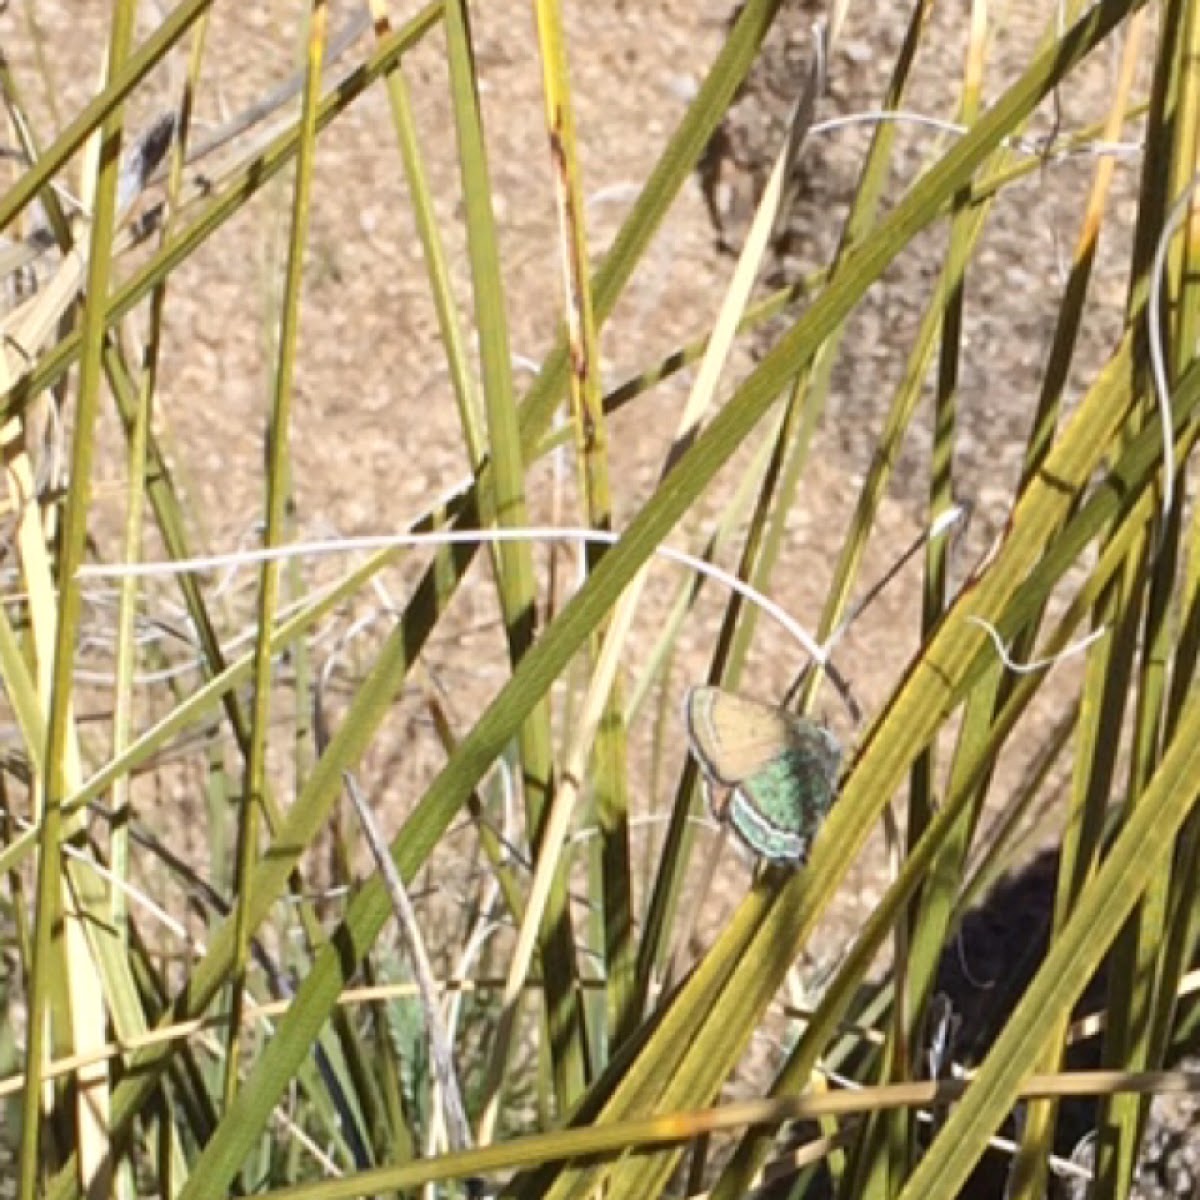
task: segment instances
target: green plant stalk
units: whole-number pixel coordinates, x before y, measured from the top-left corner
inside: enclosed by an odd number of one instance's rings
[[[1026,450],[1020,486],[1025,487],[1041,468],[1060,418],[1062,397],[1077,344],[1105,206],[1115,167],[1111,160],[1100,160],[1082,219],[1072,267],[1064,292]],[[1125,47],[1122,70],[1102,135],[1110,140],[1119,138],[1132,81],[1138,39],[1132,31]],[[1000,677],[990,707],[987,694],[982,688],[971,697],[960,737],[960,745],[968,737],[981,735],[975,728],[985,729],[990,720],[989,708],[999,709],[1011,687]],[[1040,613],[1015,637],[1009,653],[1016,661],[1025,661],[1033,651],[1041,619]],[[953,901],[949,893],[942,893],[932,899],[945,912]],[[944,928],[944,919],[934,916],[939,929]],[[950,871],[946,877],[956,876],[958,871]],[[979,791],[981,807],[984,788]],[[1143,20],[1140,13],[1135,22]]]
[[[1129,1070],[1139,1070],[1150,1060],[1155,989],[1159,973],[1159,955],[1165,944],[1170,874],[1165,873],[1153,879],[1138,907],[1113,947],[1102,1061],[1119,1061]],[[1147,597],[1142,640],[1143,650],[1124,812],[1130,812],[1140,803],[1158,762],[1172,635],[1168,614],[1177,560],[1183,490],[1178,487],[1166,530],[1157,522],[1148,540],[1153,547],[1155,531],[1162,539],[1149,567],[1149,582],[1144,565],[1134,583]],[[1127,1197],[1133,1179],[1138,1144],[1148,1107],[1114,1098],[1103,1099],[1097,1127],[1102,1131],[1097,1159],[1097,1199]]]
[[[950,230],[951,253],[958,249],[960,269],[949,279],[941,314],[939,358],[935,402],[929,502],[925,521],[931,525],[954,505],[953,469],[967,269],[980,227],[970,219],[970,194],[964,190],[956,197]],[[949,539],[941,538],[927,542],[921,628],[923,641],[928,637],[941,619],[947,605]],[[959,121],[969,127],[977,118],[981,102],[985,28],[980,27],[983,9],[976,3]],[[908,834],[911,841],[932,818],[935,784],[935,758],[932,746],[915,762],[911,785]],[[908,1054],[918,1013],[910,1011],[911,1021],[897,1026],[898,1066],[905,1079],[912,1066]]]
[[[1189,1042],[1198,1006],[1192,1005],[1190,1017],[1180,1009],[1180,982],[1194,959],[1200,942],[1200,918],[1195,898],[1200,887],[1200,820],[1194,813],[1182,830],[1168,897],[1167,937],[1163,952],[1151,1032],[1151,1061],[1164,1061],[1174,1034]],[[1200,604],[1198,598],[1197,546],[1200,542],[1200,514],[1193,512],[1189,540],[1189,553],[1182,589],[1180,632],[1174,656],[1172,686],[1166,715],[1165,738],[1171,739],[1195,677],[1198,640],[1200,636]]]
[[[799,373],[792,383],[786,412],[801,411],[805,415],[798,425],[785,415],[781,436],[791,445],[772,517],[761,549],[743,560],[743,571],[752,562],[758,563],[747,577],[758,590],[767,591],[786,531],[787,516],[807,460],[807,451],[813,430],[822,413],[843,327],[835,327],[810,369]],[[639,954],[638,985],[644,1003],[654,971],[664,968],[684,874],[690,859],[690,817],[694,808],[698,772],[690,758],[680,776]],[[826,282],[834,278],[847,251],[874,225],[896,129],[891,122],[883,122],[877,127],[833,268],[823,274]],[[753,607],[743,610],[740,620],[724,619],[734,638],[725,651],[715,650],[709,679],[734,685],[751,644],[758,614]],[[929,3],[922,3],[913,16],[883,107],[899,106]],[[717,664],[727,657],[728,667],[718,671]]]
[[[166,292],[165,282],[150,294],[147,341],[143,351],[143,374],[127,450],[129,484],[123,561],[136,562],[141,558],[147,485],[148,446],[157,382]],[[126,1038],[144,1029],[146,1019],[127,960],[132,947],[125,890],[119,887],[111,888],[112,918],[120,945],[113,945],[113,937],[100,937],[101,924],[93,923],[93,939],[99,943],[98,955],[106,964],[105,979],[117,1027]],[[130,575],[120,582],[112,752],[111,757],[118,757],[128,748],[132,734],[138,581]],[[207,11],[197,23],[189,57],[187,79],[180,108],[167,189],[167,216],[164,223],[164,237],[169,235],[180,192],[189,130],[192,99],[200,72],[208,24]],[[129,820],[120,820],[112,830],[110,848],[111,868],[118,880],[129,881]],[[113,780],[112,807],[118,812],[131,806],[130,775]],[[121,1188],[129,1191],[129,1181],[122,1180]],[[177,1166],[182,1170],[186,1167],[180,1155]],[[132,1169],[126,1162],[121,1169],[127,1173]],[[178,1143],[172,1143],[178,1156]]]
[[[969,186],[955,196],[950,222],[948,259],[956,268],[943,277],[939,300],[930,310],[931,331],[940,334],[938,367],[933,410],[933,434],[926,524],[930,526],[954,505],[953,470],[966,274],[990,204],[973,211]],[[929,937],[919,921],[920,894],[896,924],[893,956],[894,1000],[880,1083],[904,1082],[912,1078],[918,1033],[924,1022],[923,998],[913,994],[908,975],[912,943]],[[847,1185],[866,1200],[884,1200],[895,1195],[909,1168],[915,1145],[915,1128],[907,1111],[898,1110],[864,1122]],[[980,110],[987,31],[987,7],[975,2],[972,9],[958,121],[969,129]],[[914,762],[910,775],[906,834],[909,851],[933,818],[936,783],[936,742],[931,742]],[[939,622],[947,606],[950,538],[926,542],[920,637],[925,641]]]
[[[1116,946],[1110,978],[1109,1017],[1105,1032],[1104,1061],[1119,1061],[1134,1070],[1152,1060],[1158,996],[1170,941],[1165,922],[1171,908],[1170,875],[1157,876]],[[1180,461],[1169,518],[1152,539],[1151,579],[1142,642],[1144,647],[1126,806],[1138,805],[1159,758],[1166,702],[1168,666],[1174,638],[1169,616],[1181,531],[1180,511],[1187,493]],[[1148,1102],[1115,1097],[1103,1099],[1098,1124],[1101,1134],[1097,1158],[1097,1200],[1124,1200],[1129,1195],[1142,1128],[1149,1110]],[[1180,99],[1174,111],[1175,139],[1169,196],[1176,197],[1189,185],[1196,167],[1197,81],[1195,58],[1200,40],[1200,23],[1194,5],[1188,5],[1185,29],[1175,41]],[[1176,238],[1168,269],[1168,311],[1177,315],[1162,333],[1174,350],[1173,379],[1186,369],[1193,354],[1197,329],[1194,282],[1195,247],[1186,235]],[[1147,420],[1158,420],[1156,409],[1148,405]]]
[[[568,384],[578,471],[587,524],[594,529],[611,530],[613,524],[607,428],[600,383],[600,354],[589,259],[585,205],[566,50],[559,0],[536,0],[535,9],[541,57],[547,127],[557,202],[571,368]],[[599,852],[605,976],[607,980],[606,1027],[609,1046],[616,1049],[630,1036],[641,1014],[635,983],[636,960],[629,834],[629,807],[623,689],[619,676],[609,690],[593,748],[592,802],[600,832]],[[602,556],[602,546],[590,544],[583,551],[590,570]],[[593,658],[598,652],[610,623],[599,624],[591,644]]]
[[[267,548],[278,546],[286,534],[286,503],[288,494],[290,430],[304,254],[309,226],[318,106],[328,13],[324,0],[313,0],[308,37],[307,64],[296,166],[290,236],[269,437],[267,512],[264,541]],[[259,826],[265,805],[267,737],[269,729],[272,667],[271,634],[278,605],[280,563],[268,558],[261,567],[257,609],[252,708],[239,821],[234,928],[234,963],[231,978],[231,1020],[226,1045],[223,1104],[231,1105],[237,1092],[241,1031],[250,940],[250,889],[253,870],[258,858]]]
[[[604,531],[612,528],[612,500],[608,458],[608,434],[600,387],[598,330],[589,265],[585,207],[564,36],[559,0],[537,0],[535,7],[540,50],[548,138],[557,199],[570,366],[568,389],[583,500],[589,524]],[[599,561],[604,547],[589,544],[585,552],[590,562]]]
[[[656,977],[671,987],[675,974],[675,963],[694,933],[694,925],[689,921],[678,927],[674,917],[690,864],[695,832],[693,818],[699,803],[701,776],[695,756],[686,755],[672,805],[667,831],[659,852],[659,864],[646,916],[639,953],[637,983],[640,1009],[646,1007]],[[743,478],[743,487],[758,479],[757,499],[743,543],[737,576],[746,579],[761,539],[768,497],[778,473],[784,426],[789,416],[784,412],[775,423],[775,429],[758,450]],[[705,678],[733,687],[737,676],[725,668],[740,595],[731,594]],[[740,493],[725,508],[720,534],[722,541],[734,533],[747,501]],[[680,596],[679,614],[691,606],[699,592],[702,580],[695,580]],[[723,843],[717,842],[717,855]]]
[[[676,975],[675,964],[695,934],[693,919],[678,925],[675,916],[690,865],[695,834],[693,818],[699,792],[705,788],[694,754],[685,757],[672,807],[668,828],[659,853],[659,867],[645,923],[639,957],[638,985],[639,1007],[646,1007],[656,976],[670,987]],[[757,498],[743,542],[736,578],[747,580],[759,555],[771,497],[775,490],[789,429],[803,411],[790,401],[770,437],[765,440],[744,480],[758,479]],[[745,611],[740,593],[730,594],[706,675],[707,682],[731,688],[736,687],[741,663],[729,662],[731,642],[736,630],[738,614]],[[727,505],[726,518],[742,513],[743,503]],[[694,591],[682,593],[681,599],[693,602],[698,590],[698,582]],[[724,845],[718,840],[714,853],[719,854]],[[758,462],[765,450],[766,462]],[[761,581],[754,582],[762,591]]]
[[[141,559],[147,484],[147,448],[158,376],[166,287],[165,283],[152,290],[149,307],[149,329],[143,353],[143,373],[127,449],[128,492],[123,561],[133,563]],[[138,580],[130,575],[119,582],[112,757],[119,755],[127,748],[132,734]],[[172,149],[164,237],[169,234],[181,187],[192,100],[199,76],[209,18],[206,11],[197,23],[179,117],[177,135]],[[112,870],[120,880],[129,880],[128,825],[123,822],[113,829],[110,854]],[[113,920],[128,941],[127,905],[124,891],[118,887],[112,892]],[[130,779],[126,776],[114,782],[111,805],[118,811],[130,804]]]
[[[478,476],[486,459],[487,449],[481,401],[473,379],[466,341],[453,293],[450,272],[424,158],[419,145],[409,92],[401,64],[397,60],[386,71],[385,78],[389,104],[409,191],[413,214],[427,270],[436,317],[472,472]],[[371,0],[376,37],[382,41],[390,32],[390,22],[383,0]],[[496,581],[501,577],[501,567],[496,545],[490,545],[488,551]]]
[[[41,1172],[42,1072],[50,1012],[51,972],[63,968],[90,973],[92,963],[66,961],[62,929],[62,803],[71,788],[69,754],[72,728],[73,662],[81,610],[81,589],[76,573],[84,558],[96,419],[98,413],[104,331],[102,297],[108,295],[124,111],[116,105],[103,121],[91,241],[87,270],[87,293],[92,302],[85,306],[82,319],[82,353],[71,465],[71,478],[62,525],[59,556],[59,598],[46,748],[45,802],[39,837],[36,910],[27,999],[26,1085],[22,1100],[18,1195],[24,1200],[34,1200]],[[119,77],[132,44],[134,4],[126,2],[115,4],[107,59],[109,80]],[[81,1108],[76,1132],[83,1157],[79,1161],[89,1187],[105,1188],[108,1175],[93,1156],[97,1150],[91,1118]],[[51,170],[41,164],[26,172],[5,201],[0,199],[0,228],[23,206],[13,201],[13,193],[28,187],[26,200],[38,192]],[[102,1105],[108,1099],[106,1083],[95,1098]],[[96,123],[94,118],[80,135],[80,143]],[[44,170],[46,178],[33,181]]]
[[[418,140],[409,91],[401,63],[396,59],[386,70],[385,85],[410,197],[413,214],[427,272],[442,344],[463,430],[472,472],[481,470],[487,449],[480,402],[472,377],[466,342],[453,295],[445,248],[439,227],[427,170]],[[376,34],[382,44],[390,29],[385,5],[373,0],[372,9]]]
[[[1184,1014],[1181,1024],[1185,1029],[1175,1029],[1179,1011],[1179,985],[1200,944],[1200,922],[1195,901],[1200,877],[1200,820],[1194,814],[1182,831],[1168,901],[1170,915],[1167,920],[1167,944],[1164,950],[1152,1030],[1152,1061],[1162,1061],[1175,1033],[1184,1032],[1193,1022]],[[1187,557],[1180,593],[1180,615],[1164,729],[1165,740],[1171,740],[1195,678],[1200,649],[1200,512],[1193,510],[1188,538]]]
[[[1094,854],[1102,820],[1099,810],[1113,769],[1112,758],[1120,722],[1119,714],[1110,713],[1098,736],[1100,744],[1093,757],[1085,748],[1090,739],[1077,748],[1073,813],[1063,851],[1059,895],[1056,905],[1056,924],[1062,920],[1074,890],[1079,888]],[[1156,144],[1152,136],[1146,150],[1134,251],[1133,282],[1128,306],[1133,320],[1142,312],[1150,284],[1149,270],[1167,202],[1163,187],[1164,173],[1159,165],[1165,156],[1175,159],[1173,148]],[[1031,1106],[1016,1170],[1024,1197],[1039,1195],[1045,1175],[1045,1159],[1053,1129],[1054,1104],[1047,1103]],[[1177,102],[1179,64],[1170,48],[1178,44],[1178,32],[1167,34],[1172,21],[1168,18],[1164,24],[1151,108],[1161,119],[1148,121],[1152,131],[1175,126],[1172,114]],[[1125,685],[1111,690],[1103,660],[1093,651],[1080,729],[1095,728],[1094,722],[1103,720],[1100,704],[1118,705]],[[1132,632],[1128,631],[1119,665],[1122,671],[1131,671]],[[1103,778],[1091,786],[1090,801],[1086,776],[1095,767]],[[1052,1045],[1060,1043],[1066,1027],[1064,1016]],[[1105,620],[1102,609],[1096,623]]]
[[[490,182],[477,92],[466,0],[447,0],[444,11],[453,102],[465,203],[491,467],[487,481],[496,522],[501,528],[529,525],[524,490],[524,458],[512,381],[511,360]],[[587,1073],[583,1013],[574,986],[576,974],[574,940],[570,922],[565,867],[557,868],[539,931],[539,948],[546,972],[545,1010],[558,1104],[564,1110],[584,1088]],[[527,835],[536,859],[553,792],[553,760],[549,705],[544,697],[534,704],[518,735]],[[531,546],[520,542],[504,542],[498,549],[500,602],[513,665],[519,664],[535,640],[537,594]],[[502,1045],[495,1058],[508,1053]]]
[[[1143,293],[1149,286],[1149,264],[1162,231],[1168,202],[1188,181],[1184,175],[1195,148],[1187,139],[1189,126],[1193,140],[1196,121],[1194,63],[1185,50],[1176,50],[1195,37],[1195,6],[1178,3],[1165,8],[1159,36],[1161,49],[1156,68],[1148,132],[1147,155],[1157,164],[1170,160],[1171,171],[1144,170],[1137,242],[1141,274],[1137,277]],[[1182,830],[1167,902],[1169,915],[1152,1018],[1150,1060],[1158,1062],[1171,1046],[1173,1028],[1180,1013],[1178,986],[1200,943],[1196,901],[1200,840],[1200,814],[1193,814]],[[1193,513],[1186,568],[1180,588],[1180,620],[1164,717],[1164,739],[1171,740],[1194,682],[1200,634],[1200,611],[1196,606],[1198,526]],[[1187,325],[1195,317],[1180,307],[1178,295],[1173,310],[1180,325],[1166,335],[1176,354],[1166,356],[1176,372],[1184,368],[1188,360]],[[1185,234],[1185,247],[1169,253],[1167,279],[1173,295],[1188,276],[1188,262],[1195,254]],[[1177,1033],[1188,1039],[1186,1015]],[[1184,16],[1191,18],[1186,36],[1180,31]]]
[[[1106,805],[1112,789],[1124,707],[1129,691],[1139,618],[1140,581],[1145,541],[1144,535],[1133,542],[1123,568],[1098,600],[1093,624],[1109,631],[1090,650],[1079,723],[1076,732],[1075,771],[1060,860],[1051,943],[1074,912],[1085,883],[1094,877],[1101,853]],[[1013,1186],[1032,1196],[1043,1193],[1045,1185],[1045,1149],[1052,1135],[1058,1105],[1052,1099],[1030,1105],[1020,1151],[1014,1165]],[[1059,1069],[1071,1012],[1065,1010],[1046,1022],[1053,1033],[1045,1038],[1042,1062],[1052,1070]]]

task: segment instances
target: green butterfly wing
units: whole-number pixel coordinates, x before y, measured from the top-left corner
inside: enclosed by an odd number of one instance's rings
[[[810,843],[833,802],[842,752],[836,736],[819,724],[779,708],[707,686],[691,689],[685,701],[685,719],[693,751],[710,779],[735,791],[726,814],[737,834],[755,853],[774,861],[803,863]]]

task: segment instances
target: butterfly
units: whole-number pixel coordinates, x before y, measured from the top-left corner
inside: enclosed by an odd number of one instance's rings
[[[843,750],[834,734],[819,723],[779,707],[739,696],[715,687],[693,687],[685,697],[684,716],[692,752],[710,781],[733,791],[731,797],[713,812],[728,823],[750,849],[768,861],[799,866],[806,861],[809,847],[834,799]]]

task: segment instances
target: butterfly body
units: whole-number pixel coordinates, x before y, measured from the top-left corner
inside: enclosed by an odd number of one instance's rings
[[[768,860],[799,865],[805,861],[810,844],[834,800],[842,749],[833,733],[816,722],[780,708],[712,687],[691,688],[685,702],[685,719],[692,750],[708,778],[733,792],[726,806],[719,812],[752,850]]]

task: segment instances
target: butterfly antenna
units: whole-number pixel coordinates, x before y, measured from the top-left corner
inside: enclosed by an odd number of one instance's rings
[[[884,573],[850,609],[847,614],[826,640],[823,648],[829,654],[853,624],[901,571],[918,551],[928,543],[948,532],[953,527],[960,524],[964,530],[971,516],[971,504],[964,502],[953,506],[944,512],[905,549]],[[823,669],[834,685],[856,724],[861,723],[862,711],[847,682],[834,667],[830,660],[823,664],[812,662],[806,665],[786,693],[785,704],[791,704],[814,670]]]
[[[923,546],[946,533],[953,527],[960,524],[964,530],[972,512],[969,503],[955,504],[938,517],[926,530],[919,534],[886,571],[850,609],[848,613],[825,642],[825,650],[830,650],[839,642],[853,623],[874,601]]]
[[[823,671],[838,693],[852,720],[857,727],[863,721],[863,711],[848,682],[831,660],[827,658],[824,662],[811,661],[801,670],[785,694],[782,703],[785,708],[791,707],[800,689],[813,671]]]

